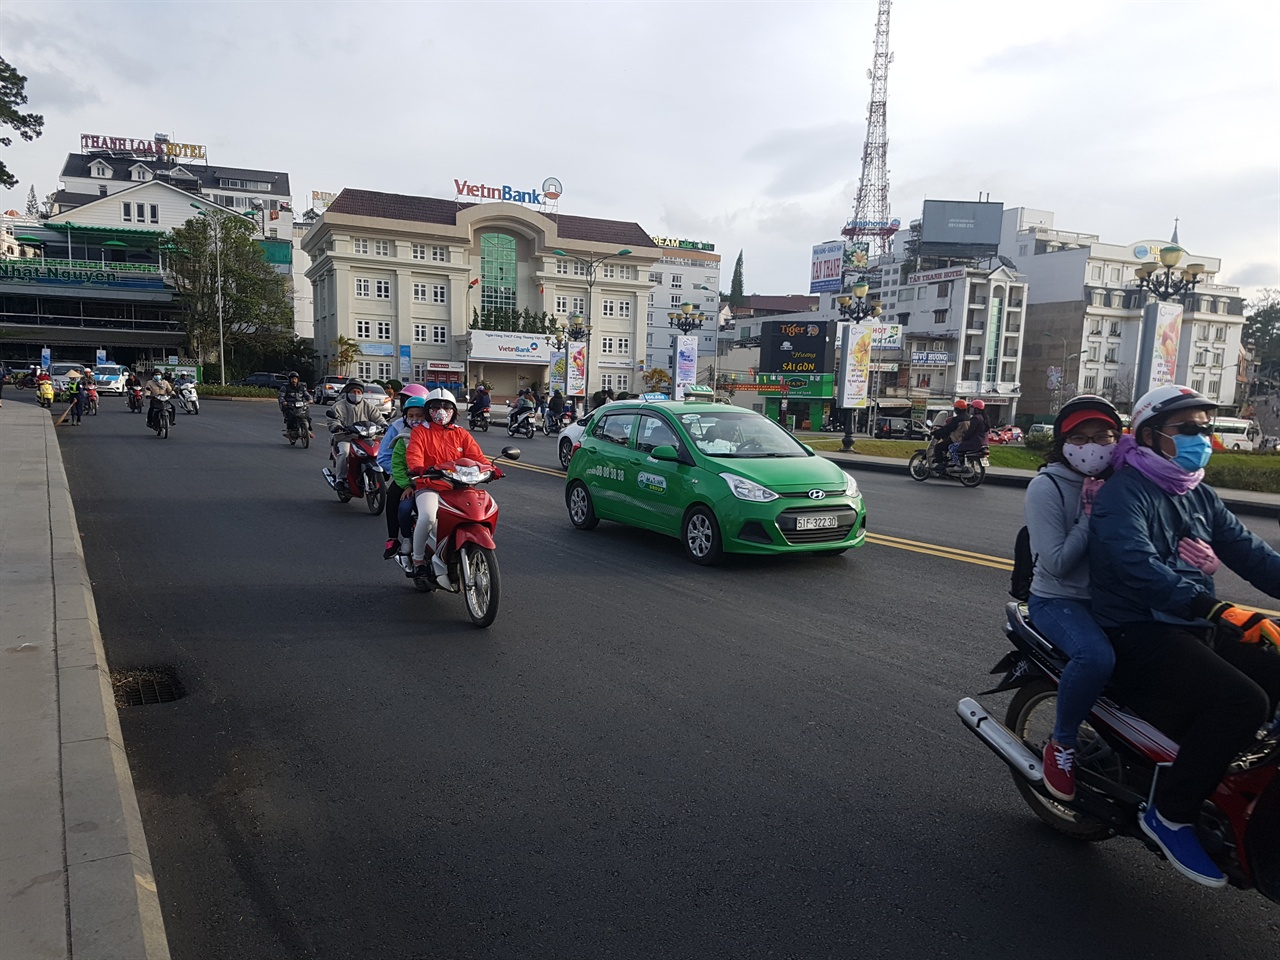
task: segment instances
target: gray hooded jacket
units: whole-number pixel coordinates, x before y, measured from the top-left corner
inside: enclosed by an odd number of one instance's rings
[[[1042,598],[1090,600],[1089,558],[1089,518],[1081,508],[1081,494],[1084,477],[1063,463],[1053,463],[1041,470],[1028,486],[1024,506],[1025,520],[1030,537],[1031,551],[1035,564],[1031,593]]]

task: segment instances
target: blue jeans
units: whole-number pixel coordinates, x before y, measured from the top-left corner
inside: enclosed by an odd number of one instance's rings
[[[1059,682],[1056,719],[1053,740],[1063,746],[1073,748],[1077,745],[1078,730],[1110,678],[1115,665],[1115,653],[1108,638],[1093,618],[1088,602],[1071,599],[1043,598],[1032,594],[1029,599],[1029,611],[1035,627],[1070,659]]]

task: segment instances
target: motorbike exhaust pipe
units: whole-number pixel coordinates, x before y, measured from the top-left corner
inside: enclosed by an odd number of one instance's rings
[[[957,704],[956,713],[968,728],[1012,769],[1031,783],[1040,783],[1043,779],[1041,760],[1016,736],[1005,726],[993,717],[973,698],[964,698]]]

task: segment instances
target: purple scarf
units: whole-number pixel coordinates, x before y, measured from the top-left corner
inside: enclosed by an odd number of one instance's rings
[[[1204,478],[1204,469],[1188,473],[1176,464],[1149,448],[1139,446],[1132,434],[1125,434],[1120,438],[1111,464],[1116,471],[1127,466],[1137,470],[1168,494],[1182,495],[1195,488]]]

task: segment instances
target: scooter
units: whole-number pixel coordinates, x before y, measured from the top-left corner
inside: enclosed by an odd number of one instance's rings
[[[504,476],[495,466],[499,460],[517,461],[522,453],[517,447],[506,447],[494,462],[494,468],[484,467],[470,459],[460,459],[420,473],[424,479],[449,481],[450,489],[440,491],[436,528],[427,540],[433,561],[429,566],[448,569],[442,576],[448,584],[439,583],[433,574],[413,578],[414,587],[425,593],[439,589],[462,594],[470,618],[477,627],[486,628],[496,619],[500,594],[500,578],[494,534],[498,517],[498,505],[480,485]],[[411,577],[413,572],[412,556],[401,553],[396,555],[397,564]]]
[[[55,393],[52,382],[48,380],[41,380],[36,385],[36,392],[38,404],[43,407],[47,408],[51,408],[54,401]]]
[[[199,415],[199,403],[197,391],[194,381],[186,381],[177,385],[175,389],[175,397],[185,413]]]
[[[385,504],[387,479],[376,461],[379,441],[386,428],[369,421],[359,421],[347,428],[337,421],[337,412],[331,409],[325,412],[327,418],[333,421],[329,426],[331,434],[330,466],[322,469],[324,477],[342,503],[354,498],[364,498],[370,514],[379,515]],[[336,454],[339,435],[345,435],[343,442],[349,442],[350,450],[347,459],[347,477],[336,478]]]
[[[91,385],[86,388],[87,410],[90,415],[97,416],[99,409],[99,395],[96,386]]]
[[[478,413],[474,412],[468,414],[468,427],[473,432],[477,430],[487,432],[490,425],[490,413],[488,407]]]
[[[282,405],[285,418],[285,432],[290,444],[294,445],[300,440],[304,449],[309,447],[312,425],[309,413],[309,405],[305,399],[299,398]]]
[[[543,417],[542,431],[547,437],[556,436],[562,430],[573,422],[572,415],[564,410],[558,417],[549,410],[547,410]]]
[[[509,436],[514,437],[518,435],[523,435],[530,440],[534,435],[533,408],[509,412],[507,429]]]
[[[128,391],[126,399],[128,408],[132,413],[141,413],[143,408],[142,389],[140,386],[132,386],[127,388]]]
[[[989,456],[989,448],[984,447],[979,450],[960,453],[958,462],[947,461],[944,468],[939,468],[934,458],[935,449],[938,442],[937,438],[932,438],[926,448],[916,450],[909,461],[908,468],[911,477],[919,482],[931,478],[957,479],[963,486],[972,488],[980,485],[985,478],[986,468],[990,465]]]
[[[167,439],[170,427],[176,424],[176,409],[172,401],[166,397],[161,400],[160,406],[153,412],[149,411],[147,427],[155,431],[158,437]]]
[[[1106,697],[1099,699],[1081,730],[1076,759],[1076,797],[1070,801],[1057,800],[1044,786],[1041,763],[1044,745],[1052,735],[1056,714],[1057,687],[1068,659],[1031,624],[1025,603],[1007,604],[1005,633],[1014,647],[990,672],[1004,676],[997,686],[981,695],[1017,690],[1002,723],[973,698],[960,699],[956,710],[964,725],[1010,767],[1016,788],[1036,816],[1062,834],[1081,841],[1098,842],[1117,836],[1132,836],[1157,854],[1159,850],[1137,823],[1150,801],[1161,765],[1173,761],[1179,746],[1149,723]],[[1255,889],[1268,899],[1280,903],[1280,724],[1280,720],[1259,731],[1254,742],[1235,758],[1220,785],[1203,808],[1196,827],[1201,843],[1235,887]]]

